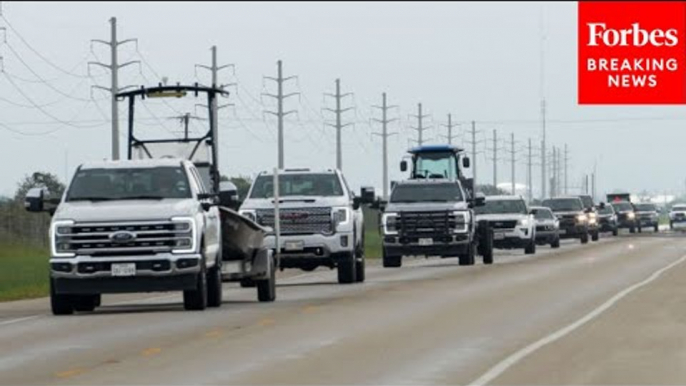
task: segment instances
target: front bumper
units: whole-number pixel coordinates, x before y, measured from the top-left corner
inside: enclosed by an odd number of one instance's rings
[[[560,227],[560,238],[577,238],[585,234],[589,233],[590,228],[586,225],[582,224],[577,224],[573,225],[565,225]]]
[[[536,233],[536,241],[539,243],[548,243],[553,241],[554,240],[559,236],[559,232],[556,230],[537,230]]]
[[[470,241],[470,233],[459,233],[461,234],[441,235],[434,235],[421,238],[425,244],[430,240],[430,245],[424,244],[420,244],[420,238],[407,236],[389,235],[384,236],[383,243],[383,247],[387,255],[396,256],[439,256],[450,257],[467,253]]]
[[[510,228],[506,229],[498,228],[493,228],[493,244],[495,248],[502,249],[523,248],[527,247],[535,236],[535,232],[533,228],[515,227],[517,228]]]
[[[72,258],[50,258],[50,275],[54,280],[57,293],[124,293],[170,291],[192,289],[195,285],[197,276],[200,271],[202,255],[198,254],[180,254],[163,253],[149,256],[103,257],[79,256]],[[112,265],[119,263],[135,263],[135,275],[120,277],[112,277]]]
[[[657,218],[655,217],[649,217],[643,218],[644,217],[640,218],[640,222],[641,226],[654,226],[658,224],[659,223]]]
[[[313,264],[330,265],[342,256],[348,256],[354,252],[355,241],[353,232],[337,232],[332,235],[315,234],[301,235],[284,235],[280,236],[281,251],[280,252],[280,266],[283,268],[296,268],[302,265],[311,265]],[[264,241],[264,246],[268,249],[276,251],[275,236],[267,236]]]

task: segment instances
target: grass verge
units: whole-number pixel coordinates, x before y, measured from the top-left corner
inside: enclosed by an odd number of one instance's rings
[[[48,251],[43,248],[27,246],[20,246],[9,244],[0,244],[0,301],[6,301],[47,296],[49,292],[48,268]]]

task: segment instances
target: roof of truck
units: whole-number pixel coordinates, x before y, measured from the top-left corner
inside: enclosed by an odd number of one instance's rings
[[[435,152],[447,151],[451,152],[455,152],[455,153],[463,151],[463,149],[450,145],[428,145],[424,146],[420,146],[412,148],[408,152],[412,154],[424,153]]]
[[[288,168],[284,169],[279,169],[278,172],[280,175],[287,174],[332,174],[336,173],[337,169],[325,168],[315,168],[317,169],[309,168]],[[259,174],[261,175],[273,175],[273,171],[264,171]]]
[[[523,200],[523,197],[519,195],[493,195],[489,196],[486,196],[486,201],[500,201],[513,200],[511,201],[518,200]]]
[[[116,161],[110,160],[86,162],[81,165],[81,169],[106,169],[129,168],[145,168],[165,166],[180,166],[183,162],[191,162],[181,158],[157,158],[153,159],[127,160],[120,160]]]

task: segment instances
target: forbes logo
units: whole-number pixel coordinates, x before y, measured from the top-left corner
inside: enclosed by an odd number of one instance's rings
[[[642,47],[649,44],[655,47],[665,46],[670,47],[676,46],[679,42],[677,29],[674,28],[665,30],[659,28],[648,31],[640,27],[640,23],[633,23],[631,28],[623,29],[617,29],[607,28],[606,23],[587,23],[589,38],[588,46],[598,46],[600,40],[604,46],[613,47],[618,46],[625,47],[629,46]]]
[[[120,244],[124,244],[132,242],[137,238],[136,234],[126,231],[121,231],[113,233],[109,237],[109,239],[114,243]]]

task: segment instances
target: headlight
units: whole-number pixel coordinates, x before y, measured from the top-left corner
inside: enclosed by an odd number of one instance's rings
[[[633,212],[629,212],[628,211],[627,216],[630,219],[634,219],[635,217],[635,213]]]
[[[190,217],[175,217],[170,220],[175,224],[175,243],[173,248],[172,246],[172,253],[180,254],[185,253],[195,253],[196,251],[197,227],[194,219]]]
[[[528,227],[530,222],[528,218],[526,218],[518,220],[517,225],[519,226]]]
[[[454,230],[455,233],[462,233],[467,232],[468,226],[471,220],[470,212],[466,211],[453,211],[453,215],[455,219]]]
[[[240,210],[239,213],[241,215],[251,220],[251,221],[256,222],[256,211],[252,210]]]
[[[384,234],[389,235],[394,235],[398,234],[396,226],[396,222],[398,215],[397,213],[384,213],[382,216],[382,225]]]
[[[582,223],[587,221],[587,216],[585,214],[581,214],[576,217],[577,221]]]
[[[70,220],[65,220],[63,221],[56,221],[51,224],[50,232],[51,248],[51,253],[53,257],[60,258],[68,258],[76,256],[70,243],[71,239],[69,235],[72,233],[72,228],[75,223]]]
[[[333,208],[333,212],[334,220],[337,225],[346,225],[349,221],[350,217],[349,213],[349,209],[345,207],[340,207],[342,208]]]

